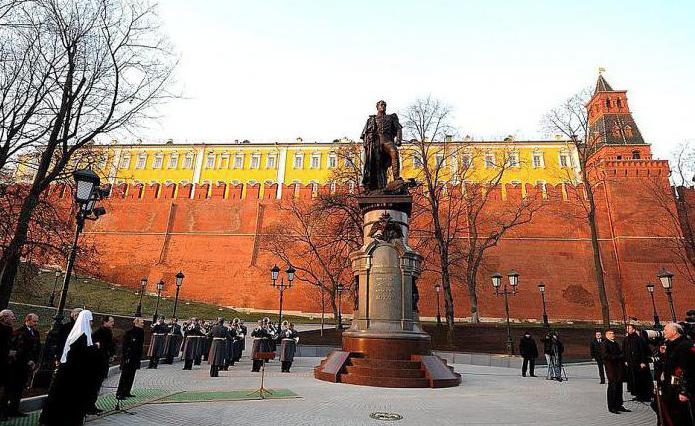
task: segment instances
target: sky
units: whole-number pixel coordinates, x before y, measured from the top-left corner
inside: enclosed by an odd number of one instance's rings
[[[540,122],[544,113],[584,87],[595,84],[599,66],[606,69],[604,75],[615,90],[628,89],[629,104],[640,130],[658,158],[666,158],[678,144],[695,138],[692,128],[695,96],[695,28],[690,21],[695,14],[695,2],[689,1],[411,1],[315,1],[160,0],[159,12],[164,28],[180,56],[175,82],[183,97],[159,108],[160,117],[143,131],[143,139],[152,142],[173,138],[176,142],[229,142],[246,139],[253,141],[289,141],[301,136],[306,141],[329,141],[342,137],[357,139],[367,116],[373,113],[376,100],[386,99],[390,112],[399,112],[419,97],[434,96],[451,106],[459,133],[483,140],[513,135],[517,140],[543,137]]]

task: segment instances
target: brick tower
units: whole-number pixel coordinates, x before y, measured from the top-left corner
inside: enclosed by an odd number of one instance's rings
[[[601,73],[599,73],[593,96],[587,105],[589,132],[588,137],[592,144],[601,147],[596,155],[597,159],[610,160],[651,159],[651,151],[649,145],[644,140],[630,111],[626,94],[627,90],[614,90]]]

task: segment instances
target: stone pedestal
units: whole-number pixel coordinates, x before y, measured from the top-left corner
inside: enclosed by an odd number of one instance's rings
[[[462,379],[438,357],[432,355],[430,349],[430,336],[420,328],[417,310],[417,296],[416,283],[420,272],[421,256],[408,246],[408,223],[412,208],[412,198],[407,195],[364,196],[358,200],[364,219],[364,243],[360,250],[353,252],[350,256],[358,292],[358,307],[354,313],[351,327],[343,333],[342,351],[335,351],[315,369],[315,377],[322,380],[374,386],[397,387],[433,387],[456,386]]]

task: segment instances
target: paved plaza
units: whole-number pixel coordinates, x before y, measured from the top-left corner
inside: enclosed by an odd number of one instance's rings
[[[624,404],[633,412],[616,415],[607,412],[605,398],[606,386],[598,384],[594,365],[572,365],[567,367],[568,382],[545,381],[544,377],[522,378],[516,369],[455,364],[456,371],[463,373],[463,384],[457,388],[435,389],[405,389],[375,388],[323,382],[313,378],[312,369],[321,358],[297,358],[290,374],[281,373],[278,361],[271,362],[266,371],[267,387],[293,391],[299,398],[191,403],[149,403],[132,408],[133,415],[115,414],[91,421],[91,425],[252,425],[256,424],[295,425],[488,425],[655,425],[657,420],[649,406],[633,402]],[[181,363],[160,366],[157,370],[139,370],[134,388],[167,391],[217,391],[250,390],[258,387],[260,375],[251,371],[250,361],[246,358],[228,371],[222,371],[219,378],[210,378],[206,363],[192,371],[182,371]],[[372,420],[369,415],[376,412],[396,413],[403,417],[397,421]],[[108,379],[104,386],[117,386],[118,375]]]

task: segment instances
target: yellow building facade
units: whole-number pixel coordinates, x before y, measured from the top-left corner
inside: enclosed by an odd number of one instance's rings
[[[105,181],[114,184],[126,183],[193,184],[215,183],[238,184],[287,184],[298,183],[303,185],[328,183],[336,176],[336,169],[344,167],[348,151],[361,156],[361,142],[344,139],[328,143],[303,141],[300,137],[295,142],[277,143],[253,143],[247,141],[229,144],[181,144],[170,141],[159,144],[123,144],[97,145],[94,149],[98,154],[92,165]],[[441,181],[478,181],[488,179],[498,173],[501,165],[506,165],[500,183],[540,185],[579,181],[579,164],[576,151],[570,142],[559,140],[531,141],[516,141],[508,138],[503,141],[450,141],[430,145],[426,157],[430,165],[439,164]],[[401,148],[401,175],[405,178],[417,178],[423,171],[422,149],[417,143],[405,142]]]

